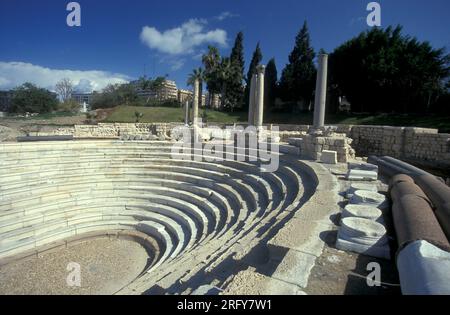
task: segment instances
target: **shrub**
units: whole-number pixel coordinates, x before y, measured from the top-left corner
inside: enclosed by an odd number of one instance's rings
[[[149,100],[149,102],[145,104],[145,106],[150,107],[169,107],[176,108],[181,107],[181,105],[179,101],[175,99],[163,100],[159,100],[151,99],[153,100]]]
[[[56,94],[51,93],[49,90],[37,87],[30,83],[25,83],[15,89],[13,94],[11,107],[10,107],[9,111],[15,113],[48,113],[56,109],[58,104],[57,98]]]
[[[58,109],[59,111],[68,112],[75,112],[80,110],[80,105],[77,101],[73,100],[66,100],[68,101],[60,102],[58,105]]]

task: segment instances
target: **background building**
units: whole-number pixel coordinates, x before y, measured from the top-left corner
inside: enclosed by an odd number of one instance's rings
[[[189,90],[178,89],[178,100],[182,105],[185,104],[186,101],[192,101],[193,97],[193,92]]]
[[[219,94],[212,94],[210,98],[209,93],[207,93],[206,96],[205,103],[207,107],[213,109],[217,110],[221,109],[221,95]]]
[[[178,99],[178,89],[176,84],[175,81],[167,80],[165,80],[162,84],[162,86],[157,89],[156,91],[157,97],[157,99],[161,101],[164,100],[174,100]]]
[[[136,80],[129,83],[135,88],[137,95],[144,98],[148,98],[154,100],[162,101],[171,100],[179,100],[179,91],[175,82],[175,81],[165,79],[161,86],[155,89],[149,88],[145,90],[141,88],[141,80]]]
[[[93,98],[93,94],[91,93],[72,93],[71,98],[77,102],[81,105],[84,103],[88,104],[87,105],[91,104],[92,98]]]

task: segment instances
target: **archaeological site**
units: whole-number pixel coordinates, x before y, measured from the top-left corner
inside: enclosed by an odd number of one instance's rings
[[[450,54],[408,35],[399,27],[384,26],[379,3],[338,6],[335,2],[320,0],[322,13],[304,1],[283,5],[263,0],[260,9],[248,9],[244,2],[219,14],[211,8],[177,2],[177,13],[169,18],[167,4],[120,3],[131,11],[110,7],[108,14],[126,19],[123,25],[108,25],[108,33],[92,16],[102,17],[99,4],[71,2],[62,8],[62,27],[46,22],[57,10],[52,4],[28,5],[0,4],[0,17],[13,33],[0,36],[11,48],[0,49],[0,295],[134,295],[184,297],[179,309],[196,308],[208,312],[212,304],[189,304],[187,298],[214,296],[225,299],[240,296],[242,301],[228,306],[235,309],[251,309],[244,296],[311,295],[449,295],[450,287]],[[42,41],[34,54],[18,24],[20,11],[30,33]],[[440,45],[439,27],[420,27],[433,45]],[[245,63],[244,39],[256,46],[250,63]],[[262,309],[273,306],[270,298],[254,298]],[[449,6],[441,3],[433,6],[434,13],[448,12]],[[295,45],[289,56],[283,44],[295,38]],[[296,37],[288,31],[291,23],[302,26]],[[352,36],[355,28],[363,32],[340,45],[335,41]],[[317,53],[312,47],[308,25],[317,39]],[[400,10],[396,4],[383,4],[383,10]],[[402,15],[402,21],[414,35],[411,21]],[[333,21],[340,11],[348,19],[344,22]],[[226,30],[238,33],[233,46]],[[20,61],[25,60],[40,60],[49,67]],[[193,17],[180,24],[178,13]],[[32,28],[45,29],[45,41]],[[32,24],[39,11],[41,26]],[[258,20],[243,23],[257,12]],[[105,41],[115,42],[105,50]],[[56,43],[48,40],[66,36]]]

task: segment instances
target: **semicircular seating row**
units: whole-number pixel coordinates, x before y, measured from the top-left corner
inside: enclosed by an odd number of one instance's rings
[[[36,250],[41,246],[60,240],[94,232],[103,233],[109,230],[137,230],[146,234],[157,242],[159,255],[149,270],[155,271],[162,264],[172,263],[187,253],[200,259],[212,258],[223,254],[239,241],[246,252],[272,227],[273,223],[284,218],[299,207],[313,192],[303,190],[303,182],[308,179],[298,158],[284,154],[280,154],[280,166],[276,172],[262,173],[255,162],[222,161],[211,162],[176,159],[171,158],[171,142],[126,142],[109,140],[105,141],[85,141],[0,144],[0,259],[10,257],[23,252]],[[208,245],[204,257],[199,254],[202,243]]]

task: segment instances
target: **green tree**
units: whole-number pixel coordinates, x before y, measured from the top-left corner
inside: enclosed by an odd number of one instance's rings
[[[244,56],[243,37],[243,33],[239,32],[236,37],[235,42],[230,55],[231,72],[225,82],[226,86],[227,93],[222,96],[226,105],[227,103],[231,112],[236,108],[242,108],[244,105],[244,91],[243,87],[245,63]]]
[[[257,67],[261,62],[263,57],[262,54],[260,47],[260,43],[258,42],[255,50],[252,57],[251,63],[250,63],[246,78],[245,99],[245,107],[247,110],[249,105],[250,87],[252,77],[257,71]]]
[[[427,42],[420,42],[415,38],[408,36],[402,35],[402,27],[398,26],[394,28],[390,27],[385,29],[375,28],[362,33],[338,47],[330,56],[329,69],[331,85],[334,90],[334,95],[346,96],[352,105],[352,111],[359,112],[400,112],[404,113],[419,112],[429,112],[434,108],[440,97],[446,93],[445,83],[449,76],[450,72],[449,64],[450,58],[444,49],[435,49]]]
[[[264,97],[265,95],[264,107],[266,112],[270,112],[275,106],[275,100],[277,96],[278,82],[278,75],[275,60],[273,57],[267,64],[265,71],[265,82],[264,80],[265,88],[265,92]]]
[[[16,113],[24,113],[28,112],[33,113],[47,113],[57,109],[58,102],[56,94],[50,92],[49,90],[37,87],[31,83],[24,83],[24,84],[16,88],[13,93],[12,102],[10,109],[11,112]]]
[[[138,96],[136,92],[135,86],[128,84],[111,84],[104,88],[102,92],[94,94],[91,106],[93,109],[104,108],[109,108],[121,105],[130,105],[138,100]]]
[[[137,93],[136,92],[135,87],[130,84],[122,84],[117,87],[117,94],[118,102],[121,106],[122,104],[126,105],[130,105],[133,102],[137,101],[138,97]]]
[[[217,77],[221,88],[220,91],[222,98],[221,100],[222,106],[225,110],[233,111],[235,104],[234,102],[236,101],[234,97],[232,97],[234,93],[230,78],[235,75],[237,71],[235,67],[237,66],[232,62],[230,58],[222,58],[221,62],[218,68]]]
[[[148,78],[144,75],[145,76],[140,77],[138,81],[138,86],[141,90],[146,91],[158,91],[164,83],[165,79],[164,77],[158,77],[154,79]],[[148,96],[145,104],[148,105],[150,100],[150,96]]]
[[[69,112],[75,112],[79,111],[81,107],[79,103],[76,100],[72,99],[68,99],[68,100],[60,102],[58,105],[57,109],[58,111]]]
[[[212,104],[212,99],[214,94],[220,93],[221,85],[218,74],[221,61],[221,57],[217,48],[213,46],[208,46],[208,53],[202,56],[202,61],[205,69],[204,73],[204,77],[207,87],[209,94],[209,104]]]
[[[315,54],[310,42],[310,37],[308,29],[307,22],[305,21],[295,40],[295,45],[289,56],[289,62],[283,70],[280,81],[280,95],[283,100],[291,104],[297,104],[302,103],[307,106],[313,99],[313,95],[315,87],[316,73],[316,69],[314,63]]]

